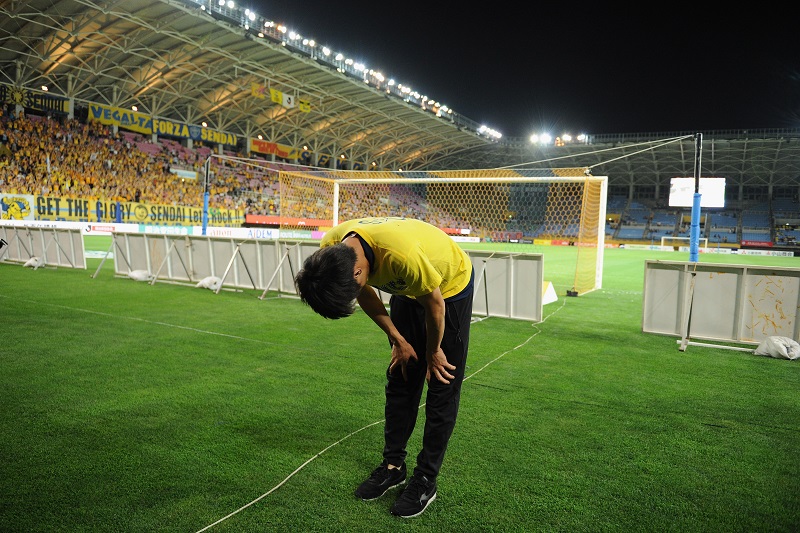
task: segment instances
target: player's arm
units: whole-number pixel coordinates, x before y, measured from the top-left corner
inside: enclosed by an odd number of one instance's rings
[[[431,376],[448,385],[454,377],[449,371],[457,368],[448,362],[441,347],[445,326],[445,302],[438,286],[433,292],[415,298],[421,304],[425,310],[427,336],[426,351],[426,357],[428,368],[428,380]]]
[[[359,305],[362,309],[386,334],[392,347],[391,360],[389,370],[391,373],[397,365],[400,365],[403,377],[406,378],[406,366],[409,359],[417,359],[417,356],[413,348],[398,331],[391,319],[384,305],[373,288],[366,284],[361,290],[357,298]]]

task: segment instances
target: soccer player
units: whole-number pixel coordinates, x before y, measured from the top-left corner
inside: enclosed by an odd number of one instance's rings
[[[420,515],[437,496],[437,479],[456,420],[468,348],[473,299],[474,271],[468,255],[442,230],[423,221],[398,217],[358,218],[341,223],[326,233],[319,249],[306,259],[294,280],[301,300],[324,318],[337,319],[354,314],[356,300],[361,308],[387,336],[391,349],[391,358],[386,374],[383,461],[354,492],[362,500],[374,500],[407,481],[406,446],[414,429],[423,389],[427,385],[423,439],[410,480],[391,508],[391,514],[407,518]],[[374,289],[391,294],[388,312]]]

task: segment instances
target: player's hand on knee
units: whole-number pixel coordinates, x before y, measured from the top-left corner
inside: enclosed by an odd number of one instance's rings
[[[392,347],[392,355],[389,370],[391,374],[399,364],[403,379],[407,381],[407,372],[406,368],[408,363],[411,359],[417,360],[417,356],[412,346],[408,343],[404,341],[400,341],[395,343]]]
[[[456,377],[449,372],[455,370],[456,366],[449,363],[440,347],[436,352],[430,355],[428,359],[428,370],[426,376],[428,383],[430,382],[430,377],[432,376],[442,383],[447,384]]]

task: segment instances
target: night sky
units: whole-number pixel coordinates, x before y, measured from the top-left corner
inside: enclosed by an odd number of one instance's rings
[[[640,5],[640,11],[606,9],[581,3],[531,4],[521,11],[517,2],[487,3],[478,9],[461,2],[415,3],[391,3],[392,8],[380,7],[376,1],[255,0],[239,4],[352,58],[478,122],[513,138],[546,131],[552,134],[588,132],[593,134],[756,129],[761,128],[800,128],[800,33],[793,27],[789,15],[773,7],[766,15],[758,8],[747,11],[727,6],[720,13],[693,13],[690,8],[669,4]]]

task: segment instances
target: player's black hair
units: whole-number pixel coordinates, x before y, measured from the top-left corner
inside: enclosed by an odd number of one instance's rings
[[[355,251],[350,247],[341,243],[319,249],[305,260],[302,268],[295,277],[295,286],[302,302],[310,306],[315,312],[328,319],[337,319],[349,316],[355,311],[356,300],[361,287],[354,277],[354,270],[357,257]]]

